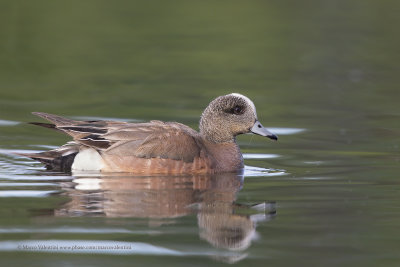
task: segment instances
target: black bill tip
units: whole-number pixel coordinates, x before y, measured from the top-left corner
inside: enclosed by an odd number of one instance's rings
[[[272,134],[273,135],[268,135],[267,137],[273,140],[277,141],[278,139],[278,137],[276,135]]]

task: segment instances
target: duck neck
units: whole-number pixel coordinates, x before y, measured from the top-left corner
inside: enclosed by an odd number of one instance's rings
[[[207,108],[203,113],[199,124],[199,128],[201,136],[205,139],[211,142],[219,144],[226,143],[235,143],[235,137],[230,131],[227,127],[222,127],[225,123],[220,118],[213,116],[208,112]]]
[[[218,172],[233,172],[238,171],[244,167],[242,154],[241,153],[239,147],[234,140],[233,142],[219,143],[212,142],[206,139],[205,138],[204,143],[208,153],[211,155],[211,159],[215,169]]]

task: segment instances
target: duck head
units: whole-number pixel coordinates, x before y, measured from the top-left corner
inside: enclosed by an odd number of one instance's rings
[[[209,141],[216,143],[220,143],[235,142],[235,137],[240,134],[248,133],[252,133],[267,137],[277,141],[277,136],[273,134],[263,127],[261,123],[258,120],[255,105],[248,97],[237,93],[233,93],[227,95],[221,96],[213,100],[207,107],[202,114],[200,122],[200,132],[203,137]]]

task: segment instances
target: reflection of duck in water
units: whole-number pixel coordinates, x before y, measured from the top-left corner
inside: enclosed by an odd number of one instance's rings
[[[269,207],[268,214],[265,214],[267,206],[265,202],[255,206],[255,208],[252,213],[249,209],[253,206],[239,204],[235,203],[236,195],[231,193],[232,187],[230,187],[230,178],[226,176],[215,180],[216,185],[214,189],[203,192],[200,210],[197,215],[200,229],[200,236],[216,247],[233,250],[243,250],[247,248],[251,245],[251,241],[256,237],[256,222],[260,220],[266,220],[275,214],[275,207],[274,203]],[[256,210],[262,208],[263,213],[256,214]]]
[[[234,172],[243,168],[243,159],[235,139],[237,135],[251,132],[277,140],[277,137],[264,128],[258,120],[255,106],[249,98],[239,94],[221,96],[212,101],[204,111],[200,120],[200,133],[187,126],[176,122],[153,121],[146,123],[130,123],[110,121],[77,121],[46,113],[33,113],[52,122],[54,124],[40,123],[33,123],[38,125],[59,130],[71,136],[74,140],[59,148],[45,152],[33,154],[21,154],[44,163],[48,169],[63,171],[90,171],[113,172],[127,172],[139,174],[196,174]]]
[[[234,213],[239,209],[243,207],[234,203],[237,192],[241,189],[243,182],[243,176],[231,173],[214,175],[145,177],[121,176],[79,177],[73,180],[74,184],[69,188],[65,188],[65,192],[72,200],[55,211],[55,216],[95,216],[148,218],[152,219],[173,218],[187,215],[196,212],[198,216],[198,223],[201,230],[201,237],[206,240],[214,246],[227,249],[242,250],[248,247],[255,234],[255,217],[247,214]]]
[[[232,202],[236,194],[242,186],[242,177],[235,174],[183,176],[154,176],[148,177],[126,176],[115,176],[79,177],[73,180],[74,184],[72,188],[66,188],[68,196],[72,199],[63,208],[57,211],[57,215],[78,216],[83,215],[87,215],[91,216],[96,215],[110,217],[132,217],[155,218],[172,218],[186,215],[193,212],[193,204],[201,203],[205,192],[212,191],[218,194],[217,201],[224,199],[228,199]],[[219,178],[226,180],[226,184],[227,188],[218,188],[219,183],[215,180]],[[224,190],[220,194],[219,190]]]

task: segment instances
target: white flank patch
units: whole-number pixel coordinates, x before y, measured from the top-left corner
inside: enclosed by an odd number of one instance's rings
[[[243,98],[252,108],[254,112],[256,119],[258,118],[257,115],[255,106],[253,102],[247,97],[241,94],[237,93],[232,93],[231,95],[241,98]]]
[[[89,148],[79,152],[76,156],[72,165],[72,170],[75,171],[100,171],[103,167],[103,162],[101,157],[99,153],[95,150],[91,148]]]

